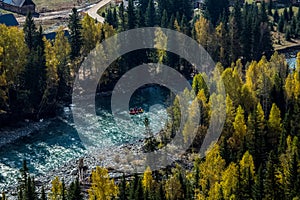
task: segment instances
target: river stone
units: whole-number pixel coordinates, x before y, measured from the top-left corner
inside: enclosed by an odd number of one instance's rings
[[[71,171],[71,175],[77,175],[78,174],[78,170],[76,169],[74,169]]]

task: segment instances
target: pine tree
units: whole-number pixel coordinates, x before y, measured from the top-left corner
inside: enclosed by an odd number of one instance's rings
[[[285,33],[285,40],[290,41],[291,39],[291,32],[290,27],[288,27]]]
[[[61,198],[62,200],[66,200],[67,198],[66,192],[66,188],[65,183],[63,178],[62,180],[62,191]]]
[[[286,187],[285,192],[287,200],[288,199],[292,199],[297,196],[297,192],[298,193],[300,188],[299,187],[298,174],[297,170],[298,168],[297,164],[298,165],[296,154],[293,154],[290,161],[288,168],[288,173],[286,179]]]
[[[253,196],[255,200],[262,200],[264,196],[264,178],[263,167],[261,164],[260,167],[259,167],[255,182],[253,192]]]
[[[222,16],[222,15],[226,15],[222,17],[228,18],[229,12],[229,1],[227,0],[221,0],[223,1],[215,0],[205,0],[204,3],[206,10],[205,9],[205,14],[206,18],[210,20],[213,25],[216,26],[220,20]],[[236,2],[240,3],[237,1],[236,1]]]
[[[266,166],[266,174],[264,186],[264,191],[265,195],[264,199],[279,199],[278,190],[279,192],[278,183],[277,185],[276,170],[275,156],[272,150],[271,153],[269,155],[269,157]]]
[[[289,21],[289,15],[286,7],[285,9],[284,7],[283,16],[285,22]]]
[[[260,24],[261,29],[260,30],[261,34],[260,38],[261,38],[259,45],[260,43],[260,47],[259,51],[268,58],[270,58],[273,53],[273,44],[270,30],[268,17],[266,13],[264,6],[263,8],[264,3],[263,2],[261,9],[261,14],[260,12],[261,18],[261,26]]]
[[[35,45],[36,41],[35,41],[37,33],[37,30],[33,19],[32,16],[31,12],[28,12],[23,29],[24,31],[25,41],[30,51],[31,50],[35,47]]]
[[[127,200],[127,197],[126,184],[125,174],[123,172],[121,183],[119,187],[120,191],[120,192],[119,196],[120,200]]]
[[[112,15],[113,17],[113,23],[112,24],[114,29],[118,29],[118,24],[119,24],[118,20],[119,22],[116,8],[115,6],[113,9]]]
[[[68,200],[83,200],[83,194],[82,196],[81,191],[80,184],[78,176],[75,181],[71,183],[70,187],[68,191]]]
[[[276,6],[273,16],[274,22],[278,23],[279,20],[279,16],[278,9]]]
[[[124,2],[122,1],[119,7],[119,14],[120,20],[119,24],[120,23],[119,25],[120,31],[125,31],[126,29],[126,24],[125,13]]]
[[[268,15],[272,16],[272,10],[273,4],[273,0],[270,0],[268,4]]]
[[[278,22],[278,30],[279,32],[283,32],[284,30],[284,19],[283,15],[281,15]]]
[[[148,5],[145,16],[145,25],[148,27],[154,27],[154,26],[156,23],[156,13],[154,4],[154,0],[149,0]]]
[[[168,17],[167,12],[165,9],[162,14],[161,21],[161,27],[163,28],[167,28],[168,26]]]
[[[255,128],[256,126],[255,133],[255,144],[254,142],[255,148],[255,156],[254,154],[255,164],[258,166],[264,162],[266,161],[266,153],[267,149],[266,142],[266,124],[265,119],[264,112],[260,103],[258,103],[255,113]]]
[[[41,195],[41,200],[47,200],[47,199],[45,191],[44,186],[42,186]]]
[[[252,188],[254,183],[254,179],[255,169],[253,159],[251,153],[250,155],[248,151],[243,155],[241,162],[240,160],[240,168],[241,178],[240,182],[241,186],[241,193],[242,191],[240,198],[243,199],[249,199],[253,198]]]
[[[292,4],[290,4],[288,13],[289,19],[290,21],[292,19],[294,15],[293,8]]]
[[[223,66],[228,66],[229,64],[228,52],[229,51],[225,50],[229,48],[228,41],[228,30],[227,32],[226,27],[227,25],[222,22],[216,27],[215,31],[216,37],[216,42],[218,45],[218,59],[220,63],[222,63]]]
[[[231,47],[230,52],[230,57],[232,62],[236,61],[241,55],[241,37],[242,25],[241,20],[242,18],[240,5],[241,4],[237,1],[236,0],[233,9],[233,10],[229,19],[229,29],[230,47]]]
[[[61,29],[59,29],[56,35],[55,40],[53,47],[53,49],[55,53],[55,55],[59,61],[57,66],[56,67],[58,79],[57,92],[57,99],[60,100],[67,101],[69,98],[71,90],[71,85],[70,87],[71,79],[71,71],[69,66],[67,65],[69,61],[69,57],[72,52],[72,50],[67,38],[64,35],[64,31]]]
[[[76,8],[72,8],[72,13],[69,17],[69,22],[68,26],[70,31],[70,35],[71,53],[71,59],[73,59],[77,58],[80,54],[80,52],[82,44],[81,28],[80,20],[78,12]]]
[[[7,200],[6,197],[5,192],[2,192],[2,196],[1,200]]]
[[[128,17],[127,21],[128,19],[128,29],[134,29],[136,26],[136,16],[134,7],[133,0],[128,0],[127,16]],[[139,20],[142,20],[140,17]],[[143,25],[141,24],[140,24],[141,26]]]
[[[234,106],[232,101],[229,95],[227,95],[226,98],[226,120],[224,126],[223,133],[225,137],[231,137],[234,132],[234,125],[233,125],[235,118],[236,114]]]

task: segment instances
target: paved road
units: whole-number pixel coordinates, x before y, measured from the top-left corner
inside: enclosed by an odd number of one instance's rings
[[[86,11],[87,14],[98,21],[99,22],[103,23],[105,19],[101,16],[100,17],[97,13],[98,10],[112,1],[113,0],[103,0],[101,1],[97,4],[92,7]]]
[[[106,5],[112,1],[113,0],[101,0],[99,3],[81,7],[82,8],[78,8],[78,12],[81,12],[88,13],[92,18],[97,19],[98,22],[104,22],[104,18],[98,15],[97,12],[100,8]],[[40,13],[40,16],[38,17],[34,17],[34,20],[37,21],[42,21],[56,19],[68,19],[70,14],[71,14],[71,9],[65,9],[67,10],[56,11]],[[23,17],[18,17],[17,20],[20,23],[24,23],[26,18],[25,16],[21,16]]]

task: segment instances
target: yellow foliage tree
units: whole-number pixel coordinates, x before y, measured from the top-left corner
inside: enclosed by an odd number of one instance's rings
[[[235,120],[233,123],[234,129],[234,133],[232,138],[231,139],[232,142],[231,143],[232,147],[236,149],[240,147],[244,138],[246,135],[247,131],[247,127],[245,121],[244,115],[244,111],[240,105],[237,109],[237,111],[236,115]]]
[[[221,157],[220,152],[220,146],[216,144],[211,148],[211,149],[207,151],[206,158],[204,162],[200,164],[199,168],[200,170],[200,177],[199,184],[203,190],[204,192],[205,190],[209,191],[209,187],[208,189],[207,186],[208,181],[211,186],[212,186],[216,183],[220,182],[222,179],[222,172],[224,171],[225,167],[225,160]]]
[[[92,171],[91,178],[91,186],[89,190],[88,191],[89,195],[89,199],[92,200],[96,199],[99,200],[109,200],[114,198],[118,196],[119,191],[118,187],[115,185],[114,180],[111,180],[109,176],[108,171],[106,168],[104,168],[97,166],[95,170]]]
[[[224,199],[233,199],[233,197],[235,193],[237,187],[238,181],[238,168],[235,163],[231,163],[222,174],[222,179],[221,183],[223,190],[224,195]]]
[[[248,152],[250,151],[246,151],[242,158],[242,160],[240,162],[240,171],[243,172],[246,170],[249,170],[250,173],[253,178],[255,173],[255,168],[253,159],[252,155]],[[241,179],[243,180],[247,180],[247,174],[241,173]]]
[[[165,186],[166,194],[166,198],[169,200],[174,200],[183,199],[183,193],[181,184],[177,177],[174,175],[172,175],[166,182]]]
[[[83,18],[81,22],[82,26],[81,35],[82,33],[83,43],[83,55],[87,55],[92,49],[94,49],[97,43],[100,42],[101,38],[101,34],[102,24],[100,23],[96,23],[94,19],[88,15],[86,14]]]
[[[0,112],[2,107],[3,108],[4,108],[6,104],[7,98],[7,94],[5,93],[7,93],[6,89],[2,89],[6,87],[7,83],[6,84],[6,79],[5,74],[2,68],[1,62],[1,58],[0,60]],[[0,58],[2,57],[3,53],[3,49],[0,45]]]
[[[154,48],[157,49],[158,63],[162,63],[164,59],[165,57],[166,59],[167,54],[165,50],[163,49],[167,49],[167,37],[159,27],[155,32],[155,37],[154,41],[155,43]]]
[[[151,167],[147,167],[145,171],[144,172],[143,178],[142,180],[142,184],[144,188],[144,190],[146,190],[150,191],[150,190],[153,185],[153,181],[152,172],[150,168]]]
[[[51,200],[60,200],[62,194],[63,186],[62,188],[62,183],[57,176],[56,176],[51,183],[52,183],[52,186],[50,195],[49,195]]]
[[[10,93],[9,95],[10,88],[17,92],[20,88],[19,79],[20,74],[24,71],[24,68],[27,62],[27,57],[28,49],[25,43],[24,34],[22,30],[16,27],[8,27],[0,23],[0,89],[0,110],[5,109],[10,102]]]
[[[195,38],[199,44],[201,44],[207,51],[213,40],[213,33],[212,28],[209,21],[205,18],[204,17],[200,17],[199,20],[197,20],[194,26],[195,34]]]

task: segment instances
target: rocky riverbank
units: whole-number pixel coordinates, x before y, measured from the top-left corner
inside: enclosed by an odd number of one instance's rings
[[[19,139],[23,137],[28,136],[40,130],[41,129],[45,128],[50,124],[53,119],[47,119],[45,120],[41,120],[38,122],[34,122],[27,120],[26,120],[23,122],[18,122],[17,127],[18,125],[18,128],[7,126],[9,127],[4,127],[0,128],[0,148],[7,144],[13,143],[17,141]]]

